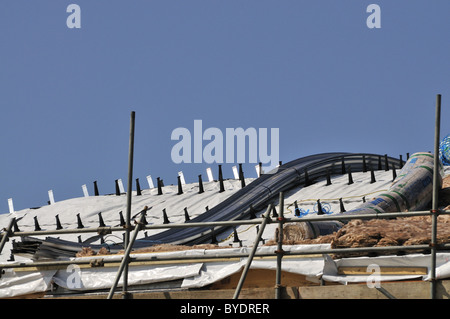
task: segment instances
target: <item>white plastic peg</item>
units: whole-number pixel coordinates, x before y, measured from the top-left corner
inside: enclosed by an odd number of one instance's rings
[[[214,181],[214,180],[211,168],[208,167],[206,170],[208,178],[209,183],[210,182]]]
[[[121,193],[125,193],[125,192],[122,180],[120,179],[118,179],[118,184],[120,192]]]
[[[53,192],[54,191],[50,190],[48,192],[49,200],[51,205],[55,203]]]
[[[257,175],[257,177],[260,177],[260,167],[258,163],[256,166],[255,164],[255,168]]]
[[[178,176],[180,176],[181,184],[184,185],[186,184],[183,172],[181,170],[179,173],[178,171]]]
[[[151,175],[149,175],[145,178],[147,178],[147,181],[150,189],[154,188],[154,186]]]
[[[84,184],[83,186],[82,184],[82,188],[84,196],[85,197],[89,197],[88,189],[87,188],[86,184]]]
[[[238,171],[237,166],[233,166],[232,169],[234,177],[236,180],[239,179],[239,175]]]
[[[8,201],[9,210],[10,214],[13,214],[14,212],[13,199],[11,198],[9,198]]]

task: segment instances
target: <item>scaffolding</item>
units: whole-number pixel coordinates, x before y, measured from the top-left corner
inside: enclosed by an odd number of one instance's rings
[[[143,230],[191,227],[211,227],[249,225],[259,225],[259,229],[250,254],[239,253],[233,254],[227,254],[226,258],[248,258],[232,299],[238,299],[242,288],[254,257],[276,257],[276,277],[274,298],[280,299],[282,286],[281,280],[282,264],[283,256],[289,255],[291,256],[317,254],[335,254],[362,253],[406,251],[417,251],[430,250],[430,299],[436,299],[436,287],[439,280],[436,276],[436,254],[439,249],[450,249],[450,244],[437,244],[437,216],[445,214],[450,214],[450,210],[443,210],[438,208],[438,171],[439,159],[437,155],[439,150],[440,112],[441,96],[438,94],[436,104],[436,114],[433,183],[431,210],[424,211],[388,213],[356,214],[347,215],[343,214],[325,215],[311,217],[289,218],[284,217],[284,192],[279,192],[279,217],[269,217],[274,205],[270,203],[262,217],[248,220],[219,221],[211,222],[194,222],[174,224],[147,225],[143,223],[148,207],[144,207],[140,214],[138,223],[132,226],[130,222],[130,214],[127,212],[127,223],[122,227],[94,227],[90,228],[24,231],[15,230],[16,221],[13,217],[1,237],[0,246],[0,254],[9,238],[24,236],[57,235],[83,233],[91,233],[106,234],[119,231],[127,233],[125,245],[125,251],[120,263],[115,280],[108,294],[108,299],[113,298],[118,282],[122,275],[125,279],[123,285],[122,298],[131,298],[130,294],[127,289],[128,264],[138,258],[131,256],[133,245],[139,232]],[[288,222],[290,223],[316,221],[350,220],[357,219],[365,220],[370,219],[378,219],[415,216],[431,216],[431,233],[430,244],[425,245],[345,248],[309,250],[305,252],[292,252],[283,250],[283,225]],[[0,274],[6,268],[49,267],[60,267],[75,264],[80,265],[93,263],[89,260],[59,260],[0,264]],[[273,253],[257,253],[257,248],[266,225],[270,223],[278,223],[277,248]],[[181,256],[175,257],[153,256],[146,258],[139,257],[139,261],[177,261],[200,259],[205,258],[200,256]],[[132,117],[130,136],[129,181],[132,177],[132,147],[134,131],[134,111]],[[389,298],[394,298],[384,288],[378,287],[379,291]],[[219,254],[208,256],[208,259],[224,258]],[[131,196],[127,196],[127,208],[131,208]],[[112,262],[117,263],[117,261],[102,260],[102,263]]]
[[[248,258],[235,292],[233,298],[238,299],[242,288],[254,257],[276,257],[276,267],[275,298],[281,298],[282,285],[281,278],[282,260],[283,256],[297,256],[315,254],[335,254],[364,253],[410,251],[417,251],[430,250],[431,278],[431,285],[430,298],[436,298],[436,285],[438,281],[434,272],[436,265],[436,250],[441,249],[450,249],[450,244],[436,244],[437,232],[432,232],[431,244],[403,246],[369,247],[325,249],[310,250],[302,252],[283,251],[282,224],[299,222],[336,220],[373,219],[421,216],[432,216],[432,222],[437,215],[450,214],[450,210],[415,211],[417,212],[350,215],[341,214],[334,216],[330,215],[324,216],[296,218],[286,218],[283,214],[283,193],[280,193],[279,210],[279,217],[269,217],[274,205],[270,203],[262,217],[250,220],[174,224],[168,225],[144,225],[143,220],[145,216],[146,208],[143,209],[136,225],[130,227],[131,235],[130,241],[124,252],[114,283],[108,295],[108,299],[113,298],[120,277],[129,269],[125,266],[132,262],[137,260],[141,262],[150,261],[158,261],[162,262],[205,259],[201,256],[155,257],[135,257],[131,256],[133,245],[138,233],[143,230],[167,228],[194,227],[234,226],[247,224],[260,225],[250,254],[241,253],[227,254],[225,258]],[[105,232],[124,231],[124,227],[96,227],[81,229],[70,229],[34,231],[12,231],[16,219],[12,218],[1,240],[0,249],[4,247],[6,241],[10,238],[27,235],[60,234],[94,232],[100,233]],[[45,267],[66,267],[73,264],[80,265],[92,265],[92,259],[84,260],[61,260],[12,263],[0,264],[0,273],[3,269],[12,268],[30,268],[37,269]],[[257,253],[257,248],[265,227],[268,223],[278,223],[279,230],[277,238],[277,249],[272,253]],[[207,259],[216,259],[223,258],[222,254],[209,255]],[[115,260],[102,260],[101,264],[118,262]],[[376,288],[381,292],[387,295],[383,288]],[[130,298],[128,291],[125,297],[122,293],[122,298]]]

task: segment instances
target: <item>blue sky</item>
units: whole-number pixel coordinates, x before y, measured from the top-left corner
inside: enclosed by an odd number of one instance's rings
[[[8,212],[7,198],[13,198],[16,210],[47,204],[47,190],[53,190],[56,201],[81,196],[84,183],[93,194],[93,181],[97,179],[101,194],[114,193],[114,179],[121,178],[126,186],[130,111],[136,111],[134,178],[140,178],[142,187],[147,187],[145,176],[162,177],[166,184],[176,183],[177,172],[182,170],[188,182],[196,181],[199,173],[206,179],[205,168],[211,166],[217,176],[217,164],[175,164],[171,159],[171,149],[177,143],[170,138],[173,130],[181,126],[193,130],[194,119],[201,119],[205,128],[280,128],[279,158],[284,162],[315,153],[339,151],[379,153],[397,157],[402,154],[433,150],[435,94],[442,94],[442,136],[450,133],[448,105],[450,65],[450,2],[442,0],[426,1],[373,1],[215,0],[93,0],[58,0],[24,1],[2,0],[0,4],[0,148],[0,213]],[[366,7],[373,2],[381,7],[381,29],[368,29]],[[66,26],[67,6],[74,3],[81,7],[81,29],[71,29]],[[246,177],[255,177],[254,164],[245,163],[244,169]],[[232,177],[231,167],[236,164],[224,164],[224,177]]]

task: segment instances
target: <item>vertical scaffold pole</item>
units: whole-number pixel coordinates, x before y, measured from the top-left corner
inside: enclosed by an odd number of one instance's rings
[[[441,99],[441,95],[438,93],[436,101],[435,135],[434,146],[434,161],[433,178],[432,209],[431,211],[432,215],[432,219],[431,248],[431,268],[430,272],[431,286],[431,299],[436,299],[436,286],[437,282],[436,275],[436,263],[437,241],[437,228],[438,206],[438,195],[439,191],[438,187],[439,181],[439,150],[440,128]]]
[[[128,248],[130,241],[131,213],[132,190],[133,168],[134,144],[135,118],[135,112],[133,111],[131,112],[130,123],[129,148],[128,167],[128,173],[127,196],[126,226],[125,224],[126,230],[125,235],[124,246]],[[123,285],[123,298],[127,299],[130,297],[127,291],[128,287],[128,263],[126,263],[124,268]]]
[[[282,263],[283,253],[284,255],[283,246],[283,235],[284,213],[284,193],[280,191],[279,198],[279,217],[277,218],[278,222],[278,228],[277,249],[275,252],[277,256],[276,280],[275,289],[275,299],[281,299],[282,286],[281,285]]]

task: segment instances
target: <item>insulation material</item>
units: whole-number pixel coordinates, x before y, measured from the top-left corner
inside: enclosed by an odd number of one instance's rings
[[[404,246],[425,244],[429,244],[431,240],[431,216],[417,216],[415,217],[407,217],[392,219],[352,220],[345,225],[337,232],[327,235],[311,239],[303,239],[303,224],[287,224],[283,230],[284,237],[283,244],[309,244],[330,243],[332,249],[339,248],[374,247],[395,246]],[[442,215],[438,217],[438,226],[437,241],[439,244],[446,243],[450,243],[450,215]],[[365,252],[356,252],[354,253],[345,253],[345,255],[333,254],[334,258],[357,256],[363,256],[369,254]],[[276,245],[276,240],[272,239],[265,245]],[[398,253],[386,251],[377,253],[388,255]]]
[[[56,270],[34,271],[15,271],[12,269],[4,269],[4,273],[1,275],[0,282],[0,298],[6,298],[20,296],[28,294],[47,291],[48,289],[54,274],[56,273]]]
[[[395,179],[388,195],[392,195],[396,194],[400,196],[402,200],[395,202],[396,209],[392,208],[392,211],[408,211],[421,210],[427,207],[431,201],[432,195],[433,184],[432,182],[434,169],[438,169],[438,178],[439,178],[437,187],[441,189],[442,183],[443,169],[440,164],[438,168],[434,168],[434,156],[428,153],[414,153],[408,160],[400,172],[399,176]],[[405,209],[402,208],[404,204]]]
[[[163,244],[154,245],[149,247],[134,249],[133,252],[141,254],[144,253],[169,252],[175,251],[196,250],[201,249],[199,250],[214,249],[225,249],[228,247],[224,247],[213,244],[202,244],[190,246],[184,245]],[[112,255],[107,249],[103,248],[96,252],[90,247],[83,247],[82,250],[77,253],[75,257],[101,256],[102,255]],[[122,250],[117,253],[122,254],[125,252]]]
[[[394,220],[367,220],[369,221],[355,220],[351,221],[335,234],[331,241],[332,248],[367,247],[394,246],[402,246],[425,244],[429,244],[431,240],[431,216],[418,216],[412,217],[398,218]],[[442,215],[438,217],[438,224],[437,243],[450,243],[450,215]]]
[[[375,199],[363,205],[359,208],[346,213],[359,214],[368,212],[369,213],[380,212],[378,213],[389,212],[411,211],[424,209],[428,205],[431,200],[434,159],[433,155],[428,153],[414,153],[408,160],[393,183],[388,192],[381,194]],[[438,183],[443,183],[441,178]]]

